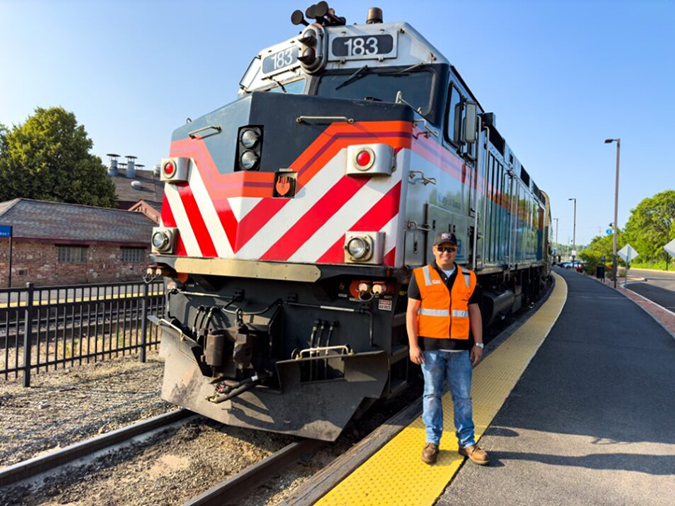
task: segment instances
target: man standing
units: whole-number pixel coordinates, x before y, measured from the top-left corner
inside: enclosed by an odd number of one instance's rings
[[[423,420],[426,427],[426,443],[422,455],[423,463],[432,464],[436,462],[443,429],[442,396],[444,389],[444,382],[448,384],[454,404],[454,420],[460,453],[481,466],[489,463],[488,454],[476,446],[472,413],[471,388],[472,366],[477,365],[482,358],[483,352],[481,311],[479,307],[480,293],[476,288],[476,276],[474,272],[463,269],[455,263],[457,251],[457,239],[453,233],[441,233],[435,239],[433,245],[434,263],[414,270],[409,285],[407,315],[406,319],[411,362],[422,365],[424,383]]]

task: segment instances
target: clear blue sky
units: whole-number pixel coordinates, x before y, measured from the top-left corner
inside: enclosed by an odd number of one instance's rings
[[[553,216],[559,218],[559,242],[572,237],[572,196],[577,198],[577,244],[586,244],[613,220],[615,148],[602,142],[606,137],[622,138],[619,224],[623,227],[631,211],[642,199],[675,186],[675,165],[672,153],[675,113],[675,0],[536,0],[360,1],[345,0],[329,2],[349,23],[364,22],[368,6],[383,7],[385,21],[407,21],[425,35],[459,70],[485,108],[496,113],[499,128],[539,186],[551,195]],[[168,153],[171,132],[189,117],[198,117],[236,99],[237,81],[257,51],[294,35],[298,30],[288,21],[294,8],[305,9],[312,1],[283,1],[0,0],[0,121],[8,126],[22,122],[38,107],[62,106],[75,114],[94,142],[94,152],[105,160],[106,152],[136,155],[149,168]]]

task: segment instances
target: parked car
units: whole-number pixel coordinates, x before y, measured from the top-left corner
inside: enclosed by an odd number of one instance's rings
[[[584,262],[580,260],[576,260],[572,261],[568,261],[564,262],[558,264],[559,267],[567,269],[573,269],[577,271],[581,271],[583,267]]]

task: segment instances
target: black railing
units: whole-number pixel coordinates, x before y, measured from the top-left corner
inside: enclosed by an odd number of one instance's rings
[[[153,314],[162,317],[164,312],[164,282],[156,281],[147,284],[140,281],[136,282],[44,287],[35,287],[29,282],[25,288],[0,289],[0,376],[17,378],[22,372],[24,386],[30,386],[31,373],[44,371],[92,361],[104,360],[138,350],[141,362],[145,362],[147,348],[156,348],[159,342],[159,329],[147,321],[147,316]]]

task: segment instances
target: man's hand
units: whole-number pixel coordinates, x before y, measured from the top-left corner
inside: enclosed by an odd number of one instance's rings
[[[483,354],[483,349],[479,347],[474,345],[470,351],[470,356],[471,362],[474,367],[482,360]],[[411,352],[411,357],[412,355],[412,350]]]
[[[412,362],[418,365],[422,365],[424,361],[424,357],[423,352],[419,346],[414,346],[416,347],[410,347],[409,354],[411,362]]]

